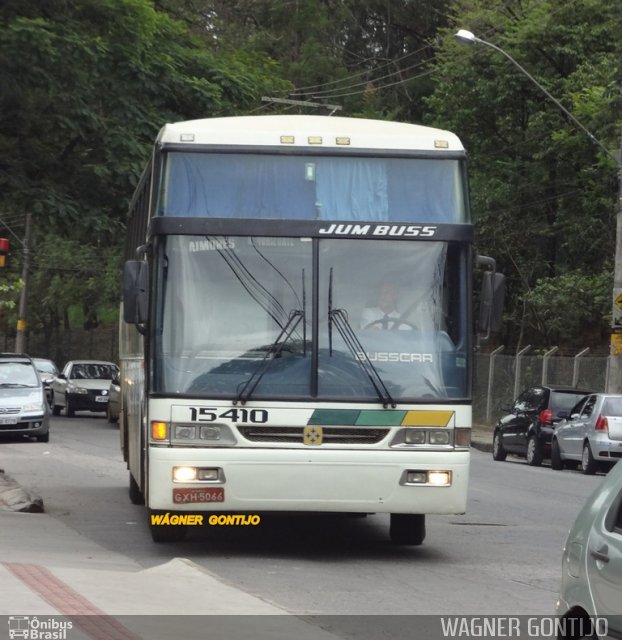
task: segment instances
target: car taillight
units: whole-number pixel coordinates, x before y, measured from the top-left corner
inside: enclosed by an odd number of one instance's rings
[[[606,417],[604,416],[599,416],[596,422],[595,429],[595,430],[600,431],[608,431],[608,422]]]
[[[548,409],[544,410],[542,410],[539,415],[539,419],[542,424],[552,424],[553,422],[553,414],[552,410]]]

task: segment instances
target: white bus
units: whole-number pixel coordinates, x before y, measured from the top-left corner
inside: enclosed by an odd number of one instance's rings
[[[121,444],[130,475],[130,499],[147,505],[150,514],[235,514],[289,512],[389,513],[391,541],[398,544],[421,544],[425,537],[425,514],[456,514],[465,512],[469,471],[472,329],[471,306],[472,243],[466,183],[466,154],[458,138],[447,131],[400,123],[321,116],[257,116],[197,120],[164,125],[132,201],[129,214],[121,331]],[[149,521],[156,542],[180,540],[185,534],[185,526],[162,526]]]

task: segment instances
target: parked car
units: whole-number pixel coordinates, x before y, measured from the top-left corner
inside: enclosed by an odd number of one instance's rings
[[[120,382],[118,374],[116,377],[112,379],[109,392],[109,401],[107,407],[107,419],[109,423],[115,423],[119,421],[120,407]]]
[[[24,354],[0,353],[0,435],[7,436],[17,436],[21,435],[35,438],[41,442],[49,442],[49,409],[42,381],[31,358]]]
[[[535,466],[540,465],[544,459],[550,457],[550,447],[555,424],[561,420],[580,400],[594,391],[541,385],[528,388],[520,394],[511,408],[505,409],[510,412],[501,418],[495,428],[493,435],[493,458],[498,461],[505,460],[508,453],[526,457],[528,464]]]
[[[67,416],[72,417],[76,411],[88,410],[98,412],[106,412],[109,399],[109,390],[112,379],[119,375],[119,369],[116,364],[111,362],[92,360],[76,360],[67,362],[63,370],[52,383],[52,410],[54,415],[59,415],[64,407]]]
[[[51,384],[54,379],[59,373],[58,369],[52,360],[34,357],[32,359],[38,371],[44,385],[48,402],[51,408]]]
[[[554,434],[551,446],[551,467],[556,470],[560,470],[567,466],[577,466],[580,462],[584,474],[593,474],[600,468],[609,468],[622,458],[622,395],[598,393],[589,395],[572,408],[567,418],[561,421]]]
[[[557,638],[622,638],[622,464],[618,464],[611,471],[585,503],[574,523],[565,542],[562,559],[562,574],[559,598],[556,605],[556,612],[560,619],[560,633]],[[574,619],[574,631],[569,620]],[[590,628],[590,621],[596,628]],[[578,627],[582,622],[583,630]]]

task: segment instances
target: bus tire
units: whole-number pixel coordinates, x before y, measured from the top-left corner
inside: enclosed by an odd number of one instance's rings
[[[150,530],[153,542],[158,543],[167,543],[180,542],[185,538],[187,531],[187,525],[155,525],[151,523],[151,516],[163,513],[158,511],[150,510],[149,513],[149,522]]]
[[[131,503],[135,505],[144,505],[145,503],[144,497],[142,493],[138,484],[130,471],[129,476],[129,495]]]
[[[417,546],[422,544],[426,535],[425,518],[425,514],[390,514],[390,539],[393,544]]]

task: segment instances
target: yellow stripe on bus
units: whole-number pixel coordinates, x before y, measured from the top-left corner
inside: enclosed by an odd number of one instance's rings
[[[412,410],[407,412],[402,422],[402,426],[423,426],[446,427],[455,413],[453,411],[431,410],[427,411],[423,410]]]

